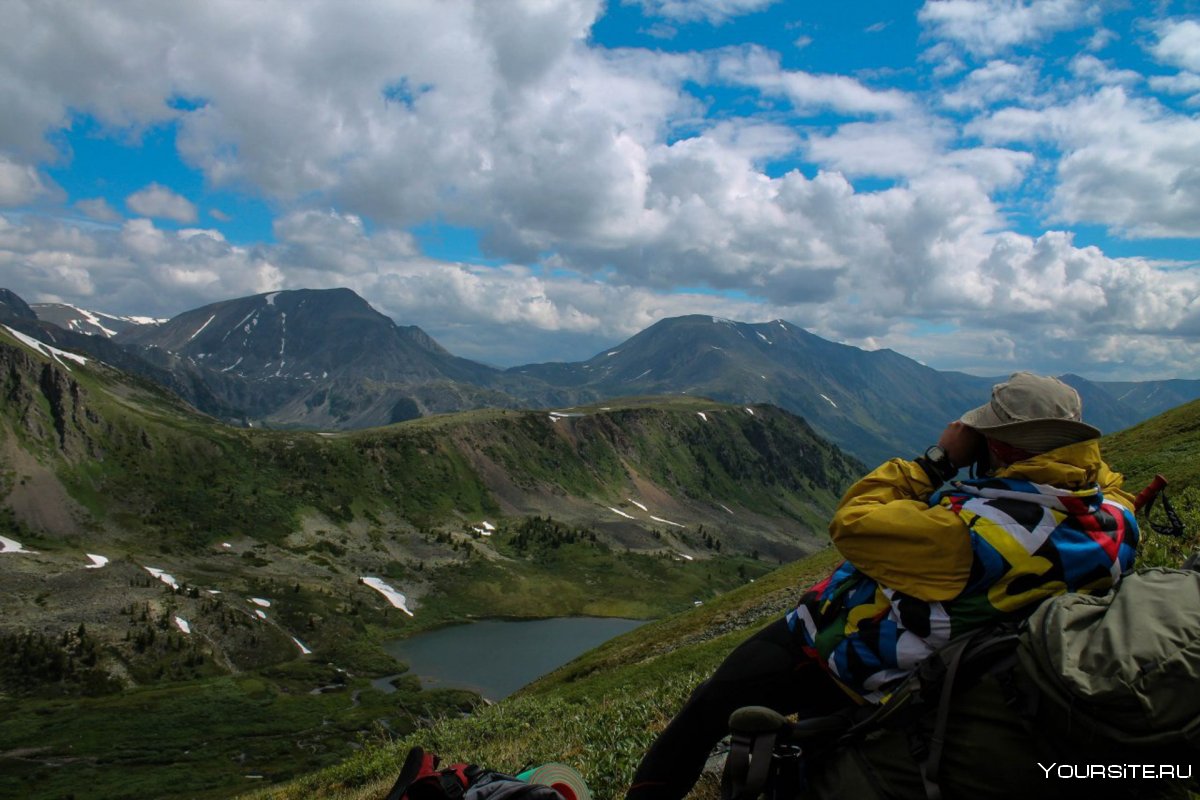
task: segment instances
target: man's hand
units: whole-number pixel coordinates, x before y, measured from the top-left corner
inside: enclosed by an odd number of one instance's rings
[[[945,452],[953,465],[959,468],[966,466],[974,461],[978,452],[985,446],[985,438],[976,430],[956,420],[948,424],[942,433],[937,443]]]

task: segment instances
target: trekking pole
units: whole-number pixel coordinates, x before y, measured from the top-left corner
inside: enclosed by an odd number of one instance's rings
[[[1156,474],[1152,481],[1136,495],[1134,501],[1135,511],[1141,511],[1143,507],[1149,504],[1152,505],[1154,500],[1158,495],[1168,484],[1166,478],[1160,474]]]
[[[1156,533],[1177,538],[1184,537],[1185,529],[1182,521],[1171,504],[1164,490],[1167,485],[1167,480],[1159,473],[1134,499],[1135,511],[1144,511],[1147,523]],[[1166,524],[1156,524],[1150,518],[1151,510],[1161,494],[1162,508],[1167,520]]]

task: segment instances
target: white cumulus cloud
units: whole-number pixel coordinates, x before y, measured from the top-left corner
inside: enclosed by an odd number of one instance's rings
[[[145,217],[168,219],[185,224],[195,222],[197,218],[197,211],[195,205],[185,197],[162,185],[153,183],[126,197],[125,204],[130,210]]]
[[[1165,21],[1157,29],[1159,41],[1150,47],[1150,52],[1161,62],[1183,68],[1192,72],[1200,72],[1200,21],[1190,19]]]
[[[1150,99],[1133,97],[1120,87],[1108,87],[1064,104],[1038,109],[1003,109],[973,124],[970,129],[992,142],[1049,142],[1060,150],[1053,199],[1055,213],[1061,221],[1099,223],[1130,237],[1200,237],[1200,120],[1171,111]]]
[[[16,207],[57,195],[56,187],[46,182],[35,167],[15,162],[0,155],[0,207]]]
[[[934,36],[954,42],[973,54],[984,56],[995,55],[1013,47],[1041,41],[1060,31],[1071,30],[1096,21],[1104,4],[1086,0],[927,0],[918,13],[918,20],[930,28]]]
[[[625,3],[636,1],[647,15],[662,17],[673,21],[682,22],[706,21],[715,25],[734,17],[759,11],[780,0],[621,0]]]
[[[815,74],[803,71],[782,69],[778,55],[758,46],[726,50],[718,60],[717,73],[719,77],[732,83],[756,87],[766,93],[786,97],[799,110],[809,112],[830,109],[840,112],[858,114],[897,114],[910,108],[912,101],[902,92],[894,89],[874,90],[852,77],[833,74]]]

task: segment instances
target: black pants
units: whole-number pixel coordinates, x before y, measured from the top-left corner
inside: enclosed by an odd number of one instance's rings
[[[728,731],[728,720],[733,711],[743,706],[756,705],[769,707],[785,715],[798,714],[802,717],[823,716],[850,705],[852,701],[823,670],[820,665],[805,654],[784,620],[780,619],[744,642],[729,655],[710,678],[695,689],[683,708],[654,742],[639,766],[627,796],[631,800],[678,800],[688,793],[700,775],[711,749]]]

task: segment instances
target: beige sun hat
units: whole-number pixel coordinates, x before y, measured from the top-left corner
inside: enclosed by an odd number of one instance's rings
[[[1074,388],[1053,377],[1040,376],[1027,372],[1017,372],[1008,381],[993,386],[991,402],[965,413],[959,421],[986,436],[1033,453],[1042,453],[1071,444],[1100,437],[1102,431],[1082,421],[1082,401]]]

